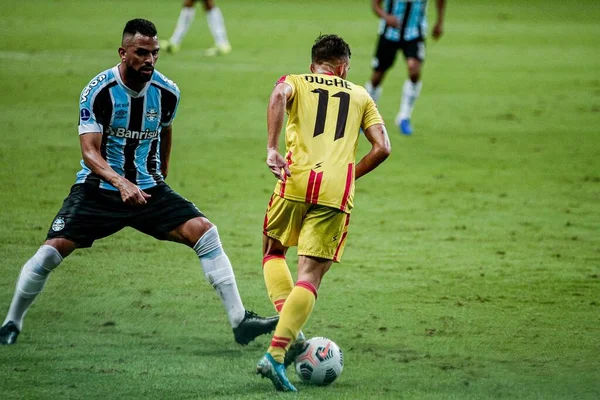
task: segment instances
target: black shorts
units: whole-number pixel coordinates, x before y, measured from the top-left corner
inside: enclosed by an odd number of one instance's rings
[[[397,42],[386,39],[382,34],[379,39],[372,65],[373,69],[377,71],[385,71],[393,65],[398,50],[402,49],[404,55],[406,59],[411,58],[415,58],[424,63],[425,55],[425,42],[423,38],[418,38],[408,41],[401,41]]]
[[[100,189],[88,184],[77,184],[73,185],[69,194],[55,218],[47,234],[47,239],[60,238],[66,238],[77,243],[83,248],[91,246],[95,240],[111,235],[128,226],[161,240],[166,240],[166,234],[185,222],[191,219],[204,216],[195,205],[175,192],[165,182],[154,187],[143,191],[152,196],[147,200],[147,205],[136,206],[123,203],[120,192],[116,191]]]

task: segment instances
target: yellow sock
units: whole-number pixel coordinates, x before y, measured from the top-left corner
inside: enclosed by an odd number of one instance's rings
[[[263,259],[263,271],[265,283],[268,293],[269,298],[274,305],[277,312],[281,312],[282,307],[293,288],[293,280],[284,256],[268,256]]]
[[[268,351],[277,362],[283,362],[285,354],[310,316],[316,302],[317,292],[313,285],[305,281],[299,281],[293,289],[285,302],[284,306],[280,313],[280,319],[278,323],[270,346]]]

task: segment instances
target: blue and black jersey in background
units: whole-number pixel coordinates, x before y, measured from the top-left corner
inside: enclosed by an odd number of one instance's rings
[[[426,14],[427,0],[420,1],[400,0],[385,0],[383,6],[384,11],[395,16],[400,22],[400,28],[396,28],[387,26],[385,20],[381,19],[379,27],[379,34],[391,41],[398,42],[425,38],[427,30]]]

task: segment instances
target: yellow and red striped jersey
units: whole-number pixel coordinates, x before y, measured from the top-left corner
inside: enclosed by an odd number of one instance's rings
[[[284,75],[277,83],[286,83],[292,87],[293,93],[287,104],[288,121],[286,127],[286,158],[292,175],[276,183],[275,193],[287,199],[328,206],[350,213],[354,203],[354,168],[360,128],[365,130],[371,126],[383,122],[375,104],[364,88],[336,76],[323,74]]]

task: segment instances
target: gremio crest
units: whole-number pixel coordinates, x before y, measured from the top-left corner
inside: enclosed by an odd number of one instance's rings
[[[53,231],[57,232],[62,230],[65,226],[65,222],[63,218],[61,217],[57,217],[54,221],[51,228],[52,228]]]

